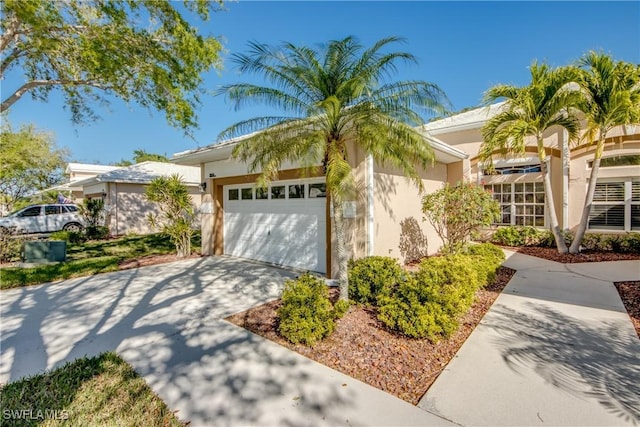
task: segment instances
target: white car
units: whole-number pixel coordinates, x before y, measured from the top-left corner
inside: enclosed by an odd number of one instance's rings
[[[41,205],[33,205],[26,207],[0,219],[0,232],[33,233],[48,233],[62,230],[69,231],[80,231],[83,227],[83,222],[79,214],[77,206],[72,204],[43,204]]]

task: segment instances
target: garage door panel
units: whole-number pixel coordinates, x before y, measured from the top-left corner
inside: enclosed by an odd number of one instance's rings
[[[225,201],[224,229],[225,254],[254,259],[297,268],[322,272],[326,271],[325,240],[325,199],[284,199]],[[287,185],[275,183],[273,185]],[[225,195],[228,194],[225,186]]]

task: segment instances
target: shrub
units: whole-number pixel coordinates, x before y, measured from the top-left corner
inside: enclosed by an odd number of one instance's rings
[[[87,226],[84,230],[87,239],[92,240],[102,240],[106,239],[109,235],[109,228],[105,226]]]
[[[476,271],[481,285],[485,286],[491,283],[495,280],[497,271],[505,258],[504,252],[501,249],[490,243],[483,243],[485,244],[472,245],[468,247],[467,254],[474,259],[472,264]]]
[[[77,244],[86,242],[87,238],[83,231],[58,231],[51,234],[50,237],[51,240],[62,240],[66,241],[70,243]]]
[[[346,313],[349,304],[340,304],[334,309],[329,299],[328,289],[323,279],[306,274],[295,280],[288,280],[285,284],[281,299],[283,304],[278,310],[279,324],[278,328],[281,335],[294,344],[301,343],[311,346],[333,332],[335,328],[335,319]]]
[[[492,243],[508,246],[531,246],[554,247],[556,246],[555,240],[551,231],[539,229],[531,226],[508,226],[498,228],[494,233],[491,239]],[[563,235],[567,244],[571,239],[571,235],[565,232]]]
[[[101,199],[85,199],[79,209],[81,217],[82,217],[87,228],[93,228],[100,227],[104,225],[106,220],[106,213],[104,205],[104,201]],[[87,236],[90,240],[93,237]]]
[[[610,236],[609,241],[610,246],[612,251],[620,253],[640,253],[640,233],[628,233],[624,235],[614,235]]]
[[[405,274],[404,271],[395,259],[387,257],[377,256],[371,256],[349,262],[349,296],[353,301],[364,304],[376,304],[379,297],[384,295],[389,296],[397,286],[404,278]]]
[[[461,183],[453,187],[447,185],[434,193],[428,194],[422,199],[422,210],[426,217],[433,226],[437,234],[445,242],[440,252],[447,253],[455,253],[462,250],[473,232],[479,228],[488,226],[499,218],[500,213],[499,206],[490,193],[475,184]]]
[[[9,262],[18,261],[20,257],[22,245],[27,238],[12,231],[6,230],[0,230],[0,262]]]
[[[415,338],[428,338],[435,342],[442,336],[448,336],[456,330],[458,325],[457,317],[467,311],[473,302],[475,292],[479,286],[478,276],[474,268],[470,265],[471,257],[462,255],[427,258],[421,262],[418,272],[408,277],[398,287],[392,296],[381,296],[378,318],[389,328]]]

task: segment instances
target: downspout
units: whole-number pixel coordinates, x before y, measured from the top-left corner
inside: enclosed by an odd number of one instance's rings
[[[367,186],[367,256],[374,256],[374,179],[374,163],[372,155],[368,154],[366,160],[366,170],[367,178],[366,177]]]
[[[563,170],[562,179],[562,229],[566,232],[569,228],[569,171],[570,167],[569,162],[569,149],[568,132],[565,128],[563,131],[563,143],[561,148],[562,158],[562,166]]]

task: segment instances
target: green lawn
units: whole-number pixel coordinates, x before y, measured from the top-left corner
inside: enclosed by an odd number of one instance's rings
[[[118,270],[118,265],[124,261],[138,258],[143,256],[175,253],[175,247],[170,241],[168,237],[160,234],[127,236],[116,239],[101,241],[94,241],[78,244],[67,243],[67,261],[63,263],[39,266],[30,268],[8,267],[0,270],[0,289],[6,289],[83,276]],[[199,233],[192,238],[192,249],[198,249],[200,245],[200,237]]]
[[[0,387],[0,425],[25,426],[55,426],[59,425],[80,426],[96,425],[113,426],[185,426],[157,395],[148,386],[142,378],[135,373],[131,367],[113,352],[108,352],[96,357],[79,359],[55,370],[23,379]]]

